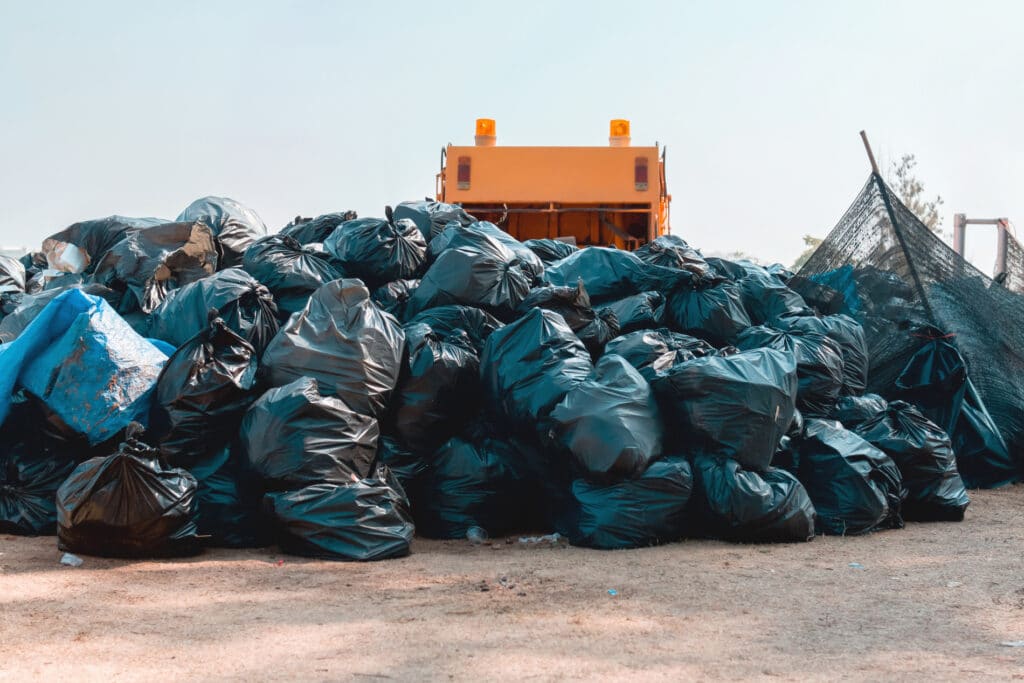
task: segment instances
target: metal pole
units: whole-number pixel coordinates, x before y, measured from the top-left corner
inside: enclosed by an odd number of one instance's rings
[[[1008,232],[1008,219],[998,219],[998,243],[995,273],[995,277],[1006,273],[1007,264]]]
[[[966,215],[960,213],[954,215],[953,240],[953,248],[955,252],[962,257],[964,256],[965,244],[965,237]]]

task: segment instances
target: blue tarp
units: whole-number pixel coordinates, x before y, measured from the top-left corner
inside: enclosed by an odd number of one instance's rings
[[[146,422],[153,390],[167,355],[132,329],[103,299],[72,289],[57,296],[11,343],[0,345],[0,425],[9,414],[12,392],[22,387],[36,396],[70,428],[87,437],[92,444],[99,443],[113,436],[132,421]]]

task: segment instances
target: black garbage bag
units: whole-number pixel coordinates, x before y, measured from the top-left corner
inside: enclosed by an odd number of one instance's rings
[[[575,245],[560,240],[541,238],[526,240],[523,244],[541,259],[545,266],[549,265],[564,258],[579,250]]]
[[[161,462],[158,451],[135,438],[142,431],[140,427],[129,431],[126,441],[112,455],[89,459],[77,467],[60,487],[56,494],[58,546],[63,551],[109,557],[167,557],[193,555],[201,551],[197,530],[196,479],[185,470],[168,467]]]
[[[431,265],[423,277],[420,285],[409,299],[408,308],[410,314],[414,315],[433,307],[451,304],[461,304],[481,308],[504,320],[513,320],[517,307],[530,291],[532,278],[523,268],[515,253],[498,241],[486,235],[479,235],[473,245],[445,249]]]
[[[433,238],[430,243],[430,255],[435,259],[446,250],[464,247],[487,250],[489,242],[496,241],[510,251],[518,261],[522,271],[528,275],[532,284],[539,284],[543,277],[545,267],[541,259],[522,243],[492,223],[484,221],[479,221],[466,226],[455,224],[449,224],[440,235]]]
[[[552,437],[570,452],[584,477],[612,481],[635,477],[662,455],[662,428],[658,407],[648,383],[625,359],[616,355],[606,355],[599,360],[588,378],[570,390],[551,412]]]
[[[375,418],[357,413],[338,397],[321,395],[316,379],[302,377],[287,385],[269,390],[252,405],[242,420],[240,431],[241,444],[249,467],[259,475],[268,491],[291,490],[318,483],[341,484],[369,476],[376,455],[379,426]]]
[[[252,345],[229,328],[223,320],[215,318],[208,327],[179,347],[166,363],[157,382],[155,403],[158,407],[151,431],[161,431],[160,426],[167,425],[159,443],[161,454],[171,466],[192,469],[223,449],[237,433],[242,417],[258,396],[255,390],[258,357]]]
[[[541,423],[569,391],[587,379],[592,368],[590,355],[559,314],[545,309],[534,309],[518,320],[492,333],[486,342],[481,361],[481,372],[486,398],[496,413],[522,426],[547,431]]]
[[[802,413],[797,409],[790,427],[780,441],[779,445],[772,459],[771,467],[784,469],[795,476],[799,471],[799,455],[797,446],[802,437],[805,423]]]
[[[292,314],[303,309],[313,292],[325,283],[341,278],[342,274],[329,261],[327,255],[302,246],[295,238],[275,235],[257,240],[245,251],[242,261],[244,270],[269,289],[276,302],[280,320],[285,320]]]
[[[465,538],[467,531],[475,526],[485,529],[491,537],[532,528],[539,506],[519,449],[511,441],[475,434],[451,438],[433,454],[419,485],[412,489],[412,507],[418,533],[429,538]]]
[[[19,261],[12,257],[0,254],[0,292],[25,292],[26,278],[24,265]]]
[[[481,355],[486,340],[492,332],[503,327],[503,323],[493,316],[481,309],[469,306],[455,305],[448,305],[431,308],[416,315],[408,323],[426,323],[438,336],[443,337],[460,330],[466,333],[475,350]]]
[[[402,202],[396,206],[393,212],[393,220],[405,219],[413,221],[427,242],[442,232],[449,224],[454,223],[464,226],[477,222],[475,218],[464,211],[460,206],[427,199],[423,201],[408,201]]]
[[[279,546],[286,553],[332,560],[371,561],[401,557],[409,554],[410,546],[415,530],[409,510],[408,500],[397,481],[382,468],[372,477],[340,484],[323,483],[311,485],[298,490],[268,494],[264,500],[268,513],[275,519]]]
[[[270,291],[244,270],[232,268],[173,291],[152,314],[149,336],[179,347],[208,326],[211,308],[235,332],[251,344],[260,354],[278,331],[277,308]]]
[[[829,417],[842,423],[845,428],[853,430],[859,425],[887,409],[888,403],[884,398],[876,394],[867,393],[862,396],[843,396],[838,399]]]
[[[642,260],[650,264],[690,271],[702,279],[708,277],[711,273],[711,268],[699,251],[691,247],[680,237],[673,235],[662,235],[638,248],[634,253]]]
[[[240,264],[245,251],[253,242],[267,235],[267,228],[256,212],[233,199],[220,197],[208,196],[196,200],[183,210],[176,220],[189,222],[202,221],[212,230],[217,242],[220,268],[228,268]]]
[[[836,421],[809,418],[798,446],[799,469],[798,477],[810,496],[818,515],[817,526],[819,532],[837,535],[854,535],[878,529],[902,527],[901,502],[905,494],[899,469],[890,457]]]
[[[916,333],[927,337],[918,351],[912,356],[894,382],[888,394],[890,398],[904,400],[917,406],[928,418],[950,434],[954,433],[967,389],[967,370],[965,361],[953,341],[936,330],[926,330]]]
[[[96,266],[92,281],[122,293],[124,298],[117,308],[119,312],[127,313],[137,310],[147,313],[154,311],[168,296],[171,291],[207,277],[216,271],[218,264],[216,245],[209,227],[200,222],[180,222],[161,225],[130,233],[106,252]]]
[[[718,257],[707,257],[705,260],[711,268],[714,276],[732,281],[737,282],[750,274],[755,274],[764,272],[762,268],[751,262],[746,260],[734,261]]]
[[[683,457],[668,457],[653,463],[639,477],[609,484],[579,479],[572,483],[570,500],[556,520],[556,530],[568,538],[573,545],[602,549],[619,549],[643,547],[678,540],[683,534],[686,508],[693,489],[693,478],[690,464]]]
[[[378,441],[376,464],[386,466],[406,491],[414,490],[428,467],[428,455],[416,454],[403,445],[398,437],[387,434],[382,434]]]
[[[964,400],[954,430],[951,436],[959,472],[967,488],[993,488],[1021,480],[1021,475],[1017,463],[1009,451],[997,428],[986,411],[978,407],[970,400]]]
[[[771,348],[793,354],[796,359],[798,381],[797,406],[806,416],[825,417],[829,415],[839,396],[843,382],[843,368],[842,351],[836,342],[821,334],[796,331],[780,331],[766,326],[755,326],[743,331],[736,339],[736,346],[742,350],[749,350],[757,348]]]
[[[78,222],[47,238],[42,242],[41,251],[47,268],[69,273],[92,273],[105,254],[119,242],[133,232],[172,222],[167,220],[155,218],[133,218],[115,215],[102,218]]]
[[[821,317],[809,316],[796,316],[779,318],[772,322],[774,326],[787,331],[797,330],[822,334],[837,342],[842,351],[843,361],[843,381],[842,394],[859,396],[865,392],[869,367],[869,360],[864,331],[859,322],[846,315],[840,314]]]
[[[771,325],[777,319],[790,316],[800,316],[813,315],[813,312],[799,294],[789,288],[778,279],[766,273],[751,273],[737,281],[742,301],[753,323],[757,325],[767,324]]]
[[[421,282],[417,279],[404,279],[391,282],[374,289],[371,293],[371,299],[380,309],[395,316],[399,320],[405,320],[406,316],[408,300]]]
[[[321,215],[315,218],[305,218],[298,216],[290,223],[279,231],[279,235],[293,238],[302,245],[321,244],[331,235],[340,224],[357,219],[358,215],[355,211],[349,210]]]
[[[678,288],[668,296],[665,312],[665,317],[670,327],[678,331],[705,339],[713,344],[720,346],[732,343],[740,332],[751,326],[752,322],[743,305],[738,286],[729,282],[719,282],[708,286],[700,284],[693,288]]]
[[[772,349],[757,349],[728,356],[706,356],[678,364],[653,380],[652,385],[670,434],[670,442],[686,452],[734,459],[746,468],[761,471],[768,467],[781,439],[793,420],[797,387],[796,363],[793,355]]]
[[[548,266],[545,271],[544,278],[549,284],[557,286],[575,286],[581,279],[592,301],[614,300],[657,288],[649,287],[653,280],[649,274],[653,272],[648,265],[633,253],[612,248],[600,247],[590,247],[574,252],[565,258]]]
[[[605,349],[605,355],[615,354],[623,357],[649,381],[669,370],[674,366],[697,357],[718,355],[718,351],[704,340],[663,328],[652,330],[640,330],[623,335],[609,342]]]
[[[26,404],[17,404],[0,430],[0,532],[19,535],[50,535],[55,533],[56,527],[55,493],[75,467],[74,459],[53,452],[47,448]]]
[[[394,428],[404,443],[415,452],[431,451],[456,434],[478,414],[481,406],[480,367],[479,357],[465,332],[459,330],[441,338],[425,323],[412,323],[404,326],[409,357],[408,371],[404,373],[395,396],[394,407]]]
[[[698,535],[744,542],[803,542],[811,540],[815,533],[816,512],[808,493],[798,479],[785,470],[771,467],[759,472],[743,468],[740,463],[732,459],[698,455],[694,460],[695,488],[694,503],[699,519],[694,522],[694,530]]]
[[[909,403],[895,400],[883,411],[858,425],[853,431],[893,459],[900,471],[908,494],[902,505],[902,514],[905,519],[917,521],[961,521],[970,502],[958,469],[949,436]]]
[[[341,224],[325,241],[324,246],[347,277],[359,278],[372,288],[396,280],[417,278],[424,272],[427,262],[427,244],[414,222],[409,219],[392,221],[376,218],[363,218]]]
[[[644,292],[614,301],[607,302],[604,306],[614,312],[619,324],[620,334],[624,334],[642,329],[650,329],[661,328],[664,324],[665,298],[660,292]]]
[[[619,330],[618,321],[613,312],[603,309],[600,315],[592,309],[589,297],[583,285],[582,281],[578,281],[575,287],[545,286],[534,288],[518,306],[518,312],[521,316],[534,308],[542,308],[559,313],[568,325],[578,336],[594,357],[600,354],[606,343],[616,336]]]
[[[204,460],[190,471],[197,480],[198,519],[197,524],[199,533],[205,537],[205,544],[211,546],[237,548],[264,547],[272,542],[270,530],[261,508],[261,503],[264,490],[259,476],[247,467],[236,443],[232,442]]]
[[[360,280],[344,279],[325,284],[315,292],[304,310],[292,317],[272,340],[262,357],[261,371],[272,386],[282,386],[303,377],[315,378],[323,395],[337,395],[356,412],[377,417],[382,416],[399,378],[405,346],[405,335],[397,320],[374,305],[365,286]]]

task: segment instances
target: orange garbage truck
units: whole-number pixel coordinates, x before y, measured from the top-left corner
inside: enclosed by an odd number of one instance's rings
[[[436,179],[436,200],[459,205],[480,220],[491,221],[521,241],[539,238],[559,239],[580,246],[612,246],[630,251],[669,232],[669,210],[671,195],[666,191],[665,150],[658,146],[631,146],[630,121],[619,119],[611,120],[608,146],[498,146],[494,119],[477,119],[474,146],[449,145],[442,150],[441,169]]]

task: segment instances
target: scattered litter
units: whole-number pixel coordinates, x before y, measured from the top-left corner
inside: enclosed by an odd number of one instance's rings
[[[947,588],[954,588],[959,587],[963,585],[963,583],[959,581],[949,581],[946,585]]]
[[[851,562],[848,566],[853,569],[854,569],[862,570],[866,568],[861,563],[855,562]]]
[[[618,591],[615,589],[608,589],[607,592],[610,596],[615,597],[618,595]]]
[[[486,530],[478,526],[471,526],[466,533],[466,538],[474,545],[480,545],[487,541],[488,535]]]
[[[84,560],[80,557],[71,553],[64,553],[60,560],[60,564],[72,567],[79,567],[84,564]]]
[[[1000,643],[1001,646],[1016,648],[1020,648],[1024,647],[1024,640],[1019,640],[1015,641],[1005,641]]]
[[[555,532],[555,533],[539,536],[519,537],[519,544],[532,545],[543,544],[558,545],[563,538],[559,533]]]

